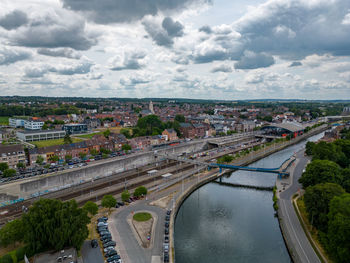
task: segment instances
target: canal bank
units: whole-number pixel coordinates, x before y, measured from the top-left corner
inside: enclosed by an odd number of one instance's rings
[[[201,180],[196,182],[192,185],[187,188],[176,200],[173,212],[171,217],[170,228],[170,248],[171,246],[170,255],[170,261],[174,262],[175,258],[174,241],[174,228],[176,216],[180,207],[185,200],[195,191],[202,186],[218,178],[217,171],[210,171],[210,174],[209,174]],[[246,165],[260,159],[265,157],[292,145],[300,142],[306,139],[311,136],[312,136],[321,132],[327,128],[326,126],[322,127],[319,127],[309,133],[305,135],[287,142],[277,145],[277,144],[269,149],[264,149],[260,151],[253,152],[234,162],[235,165]],[[220,176],[221,176],[232,171],[224,171]]]

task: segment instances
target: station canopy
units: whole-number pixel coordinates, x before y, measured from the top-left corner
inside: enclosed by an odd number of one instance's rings
[[[172,173],[165,173],[167,174],[163,174],[162,177],[165,178],[172,176]]]
[[[158,172],[158,170],[151,170],[146,172],[150,175],[154,174]]]
[[[304,130],[304,128],[301,124],[295,123],[280,123],[276,124],[271,124],[267,126],[261,128],[264,129],[279,129],[288,131],[293,133],[295,132],[299,132]]]

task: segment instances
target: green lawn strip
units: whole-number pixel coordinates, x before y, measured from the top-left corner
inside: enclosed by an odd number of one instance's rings
[[[0,116],[0,124],[3,125],[8,125],[9,123],[9,117]]]
[[[98,132],[89,134],[78,135],[74,135],[75,137],[86,138],[90,139],[94,136],[96,135],[100,135],[104,133],[102,132]]]
[[[133,218],[136,222],[137,221],[141,222],[150,220],[152,217],[150,213],[145,212],[142,212],[134,214]]]
[[[35,145],[39,148],[50,146],[57,145],[62,145],[64,144],[64,140],[62,139],[54,139],[52,140],[48,140],[38,141],[30,142],[30,143]],[[83,140],[80,139],[74,138],[71,138],[73,143],[79,142]]]
[[[321,262],[325,263],[328,262],[332,262],[326,254],[318,239],[317,230],[311,226],[310,222],[309,222],[307,213],[303,199],[302,200],[302,197],[297,199],[296,204],[297,202],[298,209],[296,206],[294,202],[292,202],[293,204],[294,209],[296,213],[300,223],[309,241],[314,250]],[[314,241],[317,245],[318,247],[317,249],[314,243]],[[321,250],[322,255],[321,255],[319,250]],[[325,257],[327,260],[326,262],[324,259]],[[310,233],[310,235],[307,234]],[[299,213],[298,211],[299,208]]]

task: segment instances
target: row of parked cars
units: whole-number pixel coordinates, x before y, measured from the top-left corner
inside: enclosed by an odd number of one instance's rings
[[[169,262],[169,224],[170,220],[171,210],[167,210],[165,218],[165,225],[164,236],[163,253],[163,261],[165,262]]]
[[[111,263],[121,263],[122,261],[120,256],[117,252],[115,248],[116,246],[116,242],[112,240],[112,237],[110,232],[108,228],[108,218],[104,216],[105,217],[98,218],[97,225],[97,230],[100,236],[100,240],[102,241],[104,254],[106,259],[106,262]],[[98,243],[96,239],[91,241],[91,246],[94,247],[98,247]]]

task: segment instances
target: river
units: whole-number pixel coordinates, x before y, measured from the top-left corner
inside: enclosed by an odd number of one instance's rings
[[[174,238],[175,242],[175,257],[176,263],[207,263],[250,262],[292,262],[289,255],[280,230],[278,220],[274,215],[271,191],[266,191],[221,185],[216,182],[211,182],[194,191],[182,204],[176,217]],[[235,171],[228,176],[222,178],[222,182],[234,183],[257,186],[274,186],[276,178],[276,174],[242,171]],[[250,166],[271,168],[279,167],[281,163],[303,147],[307,142],[303,141],[251,164]],[[323,134],[319,134],[307,139],[313,141],[318,140]]]

